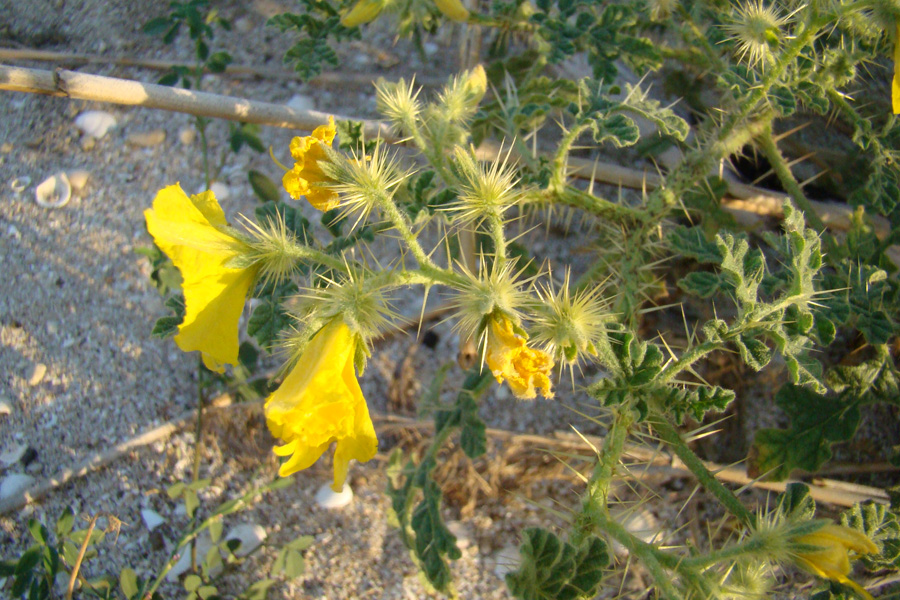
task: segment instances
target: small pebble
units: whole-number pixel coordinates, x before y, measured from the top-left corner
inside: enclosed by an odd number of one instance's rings
[[[316,494],[315,499],[316,503],[323,508],[331,510],[341,508],[350,504],[353,499],[353,492],[349,485],[345,482],[343,489],[338,493],[334,492],[329,484],[323,485]]]
[[[306,111],[315,110],[315,100],[310,96],[294,94],[286,104],[286,106],[294,110],[301,111]]]
[[[7,142],[0,145],[0,153],[4,153],[5,154],[10,152],[15,148],[12,144]]]
[[[234,553],[238,557],[243,557],[248,555],[260,546],[267,536],[265,529],[257,524],[241,524],[232,528],[225,536],[225,540],[236,540],[240,541],[240,545]]]
[[[36,363],[33,367],[30,375],[28,381],[28,385],[32,387],[36,386],[41,383],[45,376],[47,372],[47,366],[42,363]]]
[[[18,462],[25,454],[28,449],[28,446],[21,444],[14,444],[2,453],[0,453],[0,463],[2,463],[7,467],[8,467]]]
[[[192,127],[185,127],[180,130],[178,135],[180,140],[181,144],[186,145],[191,145],[194,141],[196,137],[196,129]]]
[[[81,141],[81,146],[84,151],[89,151],[93,149],[96,144],[96,140],[92,137],[84,137]]]
[[[150,509],[141,509],[141,516],[148,531],[153,532],[156,528],[165,523],[165,519],[156,512]]]
[[[28,489],[37,481],[32,476],[21,474],[11,474],[4,478],[0,484],[0,500],[12,497]]]
[[[115,127],[117,122],[113,115],[104,111],[86,111],[77,116],[74,123],[76,127],[92,138],[97,139],[103,138],[111,128]]]
[[[46,324],[46,329],[48,333],[48,334],[55,335],[58,331],[58,323],[54,321],[48,321]]]
[[[160,128],[145,132],[138,132],[130,134],[126,140],[127,143],[133,146],[148,148],[157,146],[163,143],[166,138],[166,132]]]
[[[250,32],[254,29],[254,25],[252,20],[248,17],[244,16],[239,18],[235,20],[234,24],[234,28],[237,32],[245,34]]]
[[[0,416],[6,416],[12,414],[12,406],[8,401],[4,400],[0,402]]]
[[[85,188],[90,177],[90,172],[86,170],[73,170],[66,173],[73,191],[80,192]]]

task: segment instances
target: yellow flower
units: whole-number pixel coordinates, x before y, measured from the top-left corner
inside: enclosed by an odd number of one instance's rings
[[[853,588],[859,595],[868,600],[872,600],[872,596],[867,591],[847,577],[851,570],[849,551],[856,555],[879,552],[878,547],[865,535],[848,527],[834,524],[828,524],[812,533],[797,537],[794,541],[800,544],[817,547],[817,550],[805,551],[796,554],[795,558],[799,565],[817,576],[835,581]]]
[[[148,230],[159,248],[170,258],[183,277],[182,289],[185,299],[185,316],[174,339],[177,345],[186,352],[200,350],[206,368],[220,372],[224,371],[224,364],[236,365],[238,358],[238,322],[248,293],[256,278],[259,267],[236,268],[231,266],[235,259],[248,253],[249,246],[229,232],[225,216],[213,193],[208,191],[189,197],[177,184],[161,189],[154,200],[152,207],[144,212]]]
[[[435,0],[435,3],[440,12],[450,19],[459,22],[464,22],[468,20],[469,16],[469,12],[465,7],[460,0]]]
[[[375,19],[385,6],[387,0],[359,0],[352,9],[342,16],[340,20],[341,24],[345,27],[350,28],[367,23]]]
[[[333,490],[340,491],[347,476],[348,464],[352,458],[364,463],[376,455],[377,440],[372,422],[354,371],[355,337],[339,317],[321,329],[313,338],[303,352],[297,364],[287,376],[282,384],[266,401],[265,412],[268,426],[272,434],[286,443],[282,445],[273,448],[275,455],[291,457],[279,468],[279,475],[284,477],[309,467],[335,442]]]
[[[329,160],[323,146],[331,146],[336,133],[333,117],[329,116],[328,124],[316,128],[310,136],[292,138],[290,145],[290,151],[295,163],[292,169],[286,172],[283,178],[283,186],[292,198],[297,199],[305,195],[312,206],[321,211],[326,211],[338,207],[339,197],[337,193],[321,185],[333,183],[332,179],[322,171],[319,162]]]
[[[502,317],[491,321],[488,331],[487,340],[486,362],[499,384],[506,380],[514,394],[521,399],[534,399],[538,389],[545,398],[552,398],[551,383],[549,375],[554,363],[550,355],[540,350],[531,348],[526,345],[526,339],[516,334],[510,321]]]

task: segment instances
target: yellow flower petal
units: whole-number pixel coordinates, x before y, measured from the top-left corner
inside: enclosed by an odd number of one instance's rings
[[[464,22],[468,20],[469,16],[469,12],[465,7],[460,0],[435,0],[435,3],[440,12],[450,19],[459,22]]]
[[[284,188],[292,198],[297,199],[305,195],[314,208],[323,211],[331,210],[339,205],[339,197],[337,193],[323,186],[335,182],[324,173],[319,165],[320,161],[329,161],[323,145],[331,146],[336,133],[333,117],[329,116],[328,124],[316,128],[310,136],[292,138],[290,145],[290,152],[296,164],[283,177]]]
[[[534,399],[538,389],[545,398],[552,398],[551,383],[549,375],[554,363],[552,358],[545,352],[528,347],[524,338],[517,336],[510,321],[504,317],[491,322],[487,340],[486,362],[499,384],[506,380],[514,394],[520,399]]]
[[[345,481],[350,459],[365,462],[374,457],[377,451],[377,439],[367,406],[355,374],[353,361],[356,348],[355,338],[347,326],[340,320],[336,320],[320,330],[312,339],[298,361],[279,388],[268,397],[265,407],[267,423],[272,434],[286,443],[273,449],[278,456],[291,456],[280,468],[279,475],[286,476],[309,467],[335,442],[333,490],[340,491]]]
[[[160,190],[153,202],[153,206],[144,213],[148,229],[158,247],[169,257],[182,274],[183,280],[182,288],[185,299],[185,317],[174,340],[183,351],[201,351],[204,364],[212,370],[222,372],[224,364],[236,364],[238,353],[238,321],[248,293],[255,280],[258,268],[232,268],[227,265],[249,249],[245,244],[223,229],[227,225],[224,214],[213,193],[209,191],[190,197],[177,184]]]

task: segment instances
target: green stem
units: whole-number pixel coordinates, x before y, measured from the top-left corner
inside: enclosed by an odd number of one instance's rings
[[[777,145],[773,135],[771,121],[762,128],[757,140],[764,155],[767,159],[787,192],[798,206],[804,213],[807,221],[817,230],[821,232],[825,230],[825,226],[806,197]]]
[[[669,421],[666,416],[655,410],[649,421],[652,426],[662,440],[668,444],[678,457],[697,478],[700,484],[717,498],[727,510],[740,520],[742,524],[749,528],[755,526],[755,518],[752,514],[729,489],[724,486],[707,468],[701,459],[692,451]]]
[[[502,268],[507,260],[506,251],[506,242],[504,233],[502,217],[498,214],[491,214],[488,220],[490,234],[494,245],[495,259],[495,264],[496,268]]]
[[[204,409],[204,367],[201,355],[198,359],[198,365],[197,369],[198,377],[197,393],[198,401],[197,416],[195,426],[195,442],[192,473],[192,483],[196,483],[199,479],[201,463],[202,447],[202,433]],[[193,572],[196,568],[196,546],[192,546],[191,551],[191,569]],[[196,525],[197,519],[197,510],[195,509],[191,521],[192,528]]]
[[[198,115],[195,119],[197,129],[200,135],[202,156],[203,162],[204,178],[206,189],[209,189],[211,182],[209,166],[209,149],[206,131],[207,122],[205,118]]]
[[[550,191],[558,191],[563,189],[566,176],[566,166],[569,152],[572,145],[581,133],[588,129],[589,124],[582,124],[574,127],[563,135],[553,159],[551,180],[549,186]]]
[[[624,445],[630,428],[633,423],[633,419],[627,411],[614,411],[614,418],[604,440],[604,444],[597,462],[594,467],[588,486],[588,497],[586,501],[594,504],[599,501],[601,507],[605,510],[608,505],[609,489],[624,450]]]

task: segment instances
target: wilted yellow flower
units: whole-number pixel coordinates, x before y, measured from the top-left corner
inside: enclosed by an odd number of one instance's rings
[[[820,577],[833,580],[852,588],[861,596],[869,600],[873,597],[863,588],[847,577],[851,570],[849,553],[854,552],[854,558],[858,555],[879,552],[878,547],[865,535],[848,527],[834,524],[828,524],[814,532],[795,538],[794,543],[817,547],[819,550],[804,551],[795,554],[795,559],[800,566]]]
[[[554,364],[552,357],[543,351],[528,347],[525,338],[516,334],[509,319],[503,317],[490,321],[487,337],[486,362],[499,384],[506,380],[514,394],[521,399],[534,399],[538,389],[545,398],[552,398],[551,383],[548,375]]]
[[[292,198],[297,199],[305,195],[312,206],[322,212],[338,207],[339,197],[336,192],[320,185],[334,183],[332,179],[322,171],[319,162],[329,160],[323,146],[330,147],[336,134],[336,130],[333,117],[329,116],[328,124],[316,128],[310,136],[298,137],[293,138],[290,144],[290,152],[296,164],[283,177],[283,186]]]
[[[377,440],[372,422],[354,370],[355,336],[339,317],[321,329],[311,340],[294,367],[277,390],[266,399],[265,412],[268,426],[273,436],[285,441],[284,445],[274,447],[275,455],[291,457],[279,468],[279,475],[284,477],[309,467],[335,442],[333,490],[342,490],[351,458],[365,463],[376,455]]]
[[[249,253],[249,246],[230,232],[224,214],[213,193],[208,191],[189,197],[177,184],[161,189],[154,200],[152,207],[144,212],[148,230],[159,248],[170,258],[183,277],[182,289],[185,299],[185,316],[174,339],[177,345],[186,352],[200,350],[206,368],[220,372],[224,371],[224,364],[238,364],[238,323],[247,295],[257,276],[259,264],[241,268],[232,266],[236,259]]]
[[[435,0],[435,3],[440,12],[453,21],[463,22],[467,21],[469,17],[469,12],[459,0]]]
[[[386,4],[386,0],[358,0],[351,10],[342,16],[340,21],[343,26],[350,28],[367,23],[375,19],[380,13]]]

